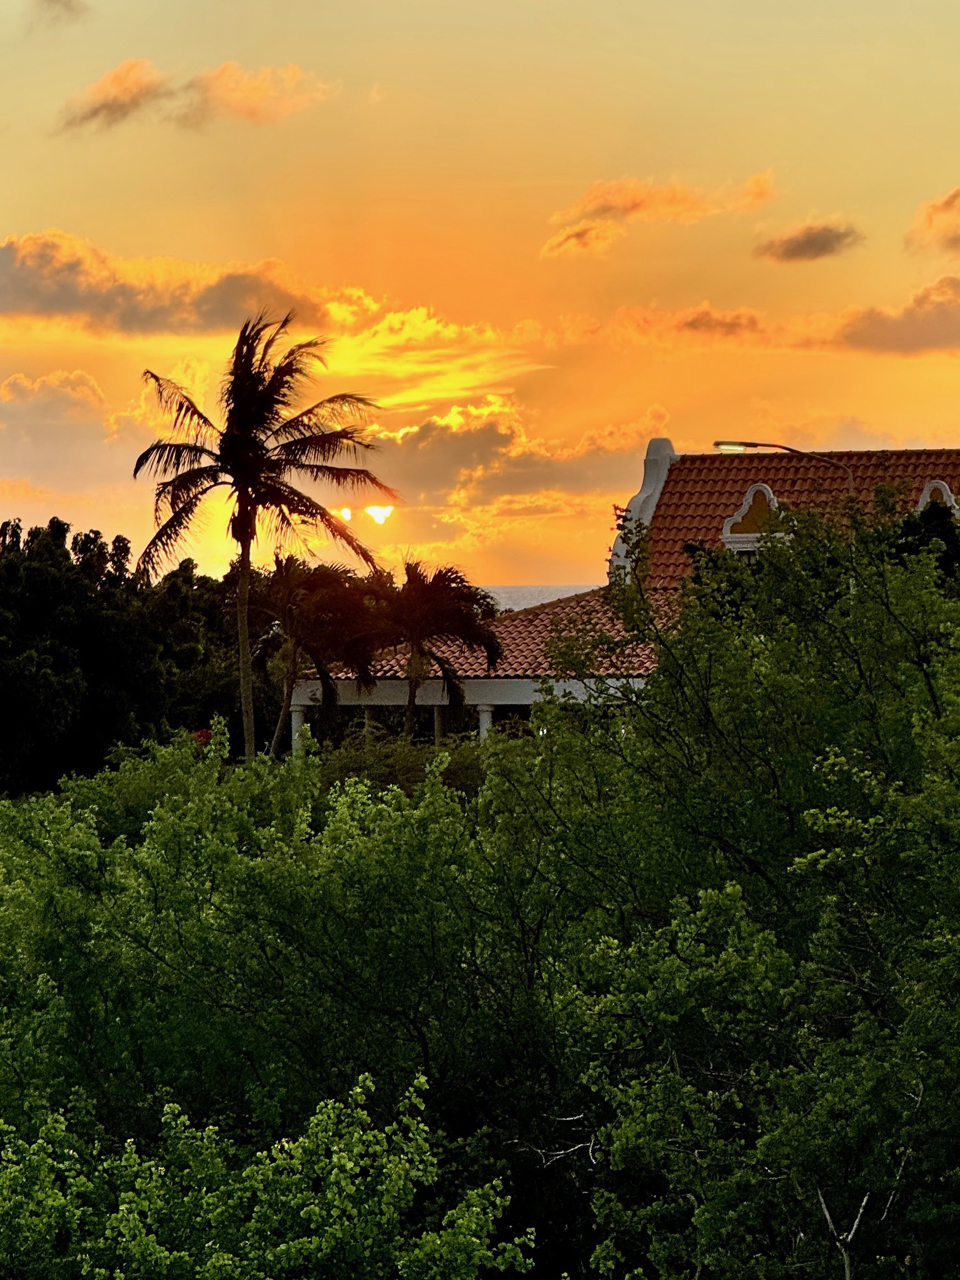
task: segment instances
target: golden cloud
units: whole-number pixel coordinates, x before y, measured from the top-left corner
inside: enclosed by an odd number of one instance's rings
[[[135,116],[157,116],[183,126],[197,127],[216,117],[230,116],[256,123],[272,123],[305,110],[339,91],[339,84],[321,81],[293,63],[282,67],[263,67],[250,72],[232,60],[206,70],[179,84],[145,58],[122,61],[68,103],[62,114],[61,127],[67,131],[89,126],[104,129],[116,126]]]
[[[726,186],[712,192],[675,181],[662,183],[632,178],[594,182],[572,206],[551,215],[549,221],[556,224],[572,224],[549,239],[540,252],[545,257],[578,254],[600,254],[625,233],[621,224],[628,221],[669,222],[692,224],[714,214],[749,210],[770,199],[773,193],[773,174],[767,171],[752,175],[740,186]]]
[[[216,116],[232,116],[258,123],[272,123],[303,111],[339,92],[339,83],[323,82],[294,64],[278,67],[262,67],[254,72],[244,70],[238,63],[231,61],[196,75],[182,90],[186,103],[177,118],[179,123],[199,125]]]
[[[606,219],[584,219],[556,233],[542,246],[540,257],[570,256],[586,254],[597,255],[604,254],[611,244],[625,235],[626,231],[619,223]]]
[[[0,384],[0,404],[22,405],[59,404],[62,410],[87,413],[91,408],[98,410],[105,404],[105,396],[94,378],[83,370],[66,371],[59,370],[32,380],[21,374],[13,374]]]
[[[125,60],[83,90],[79,96],[67,104],[62,116],[62,127],[69,130],[91,125],[102,129],[112,127],[170,97],[172,90],[169,77],[164,75],[147,59],[133,58]]]
[[[877,352],[907,354],[960,350],[960,276],[945,276],[914,293],[902,308],[877,308],[851,309],[843,316],[834,338],[835,345]]]
[[[773,178],[770,170],[752,175],[739,187],[726,186],[712,192],[674,181],[663,183],[632,178],[594,182],[571,207],[551,215],[550,222],[567,223],[579,218],[619,218],[630,220],[693,223],[713,214],[751,209],[770,199],[773,193]]]
[[[907,236],[907,246],[919,249],[935,249],[952,255],[960,251],[960,186],[920,206]]]
[[[472,396],[503,386],[519,375],[544,367],[544,336],[538,326],[527,323],[508,331],[484,324],[456,324],[424,306],[401,310],[354,287],[321,290],[291,275],[280,262],[207,264],[165,259],[136,259],[113,256],[81,239],[55,229],[0,241],[0,315],[66,320],[92,331],[109,333],[234,334],[244,318],[262,309],[277,316],[293,311],[303,328],[332,331],[336,337],[329,351],[330,374],[363,383],[363,390],[392,407],[426,406]]]

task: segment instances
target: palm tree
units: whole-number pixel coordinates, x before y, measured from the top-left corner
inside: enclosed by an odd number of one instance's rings
[[[278,758],[288,723],[294,685],[308,666],[312,665],[322,688],[324,705],[336,705],[337,695],[333,668],[352,670],[362,688],[374,684],[371,669],[376,650],[370,622],[369,594],[365,581],[344,565],[310,565],[292,555],[282,558],[276,554],[274,574],[256,574],[251,595],[254,617],[261,616],[269,626],[257,649],[275,655],[283,690],[282,706],[270,748],[271,756]]]
[[[144,471],[157,477],[155,512],[158,529],[141,555],[138,568],[153,574],[183,539],[204,499],[219,488],[227,489],[233,500],[229,531],[239,547],[237,603],[240,681],[245,757],[251,761],[255,749],[249,616],[251,549],[263,522],[277,544],[296,539],[298,527],[324,531],[372,567],[373,555],[335,514],[290,483],[290,476],[353,490],[372,489],[395,500],[397,496],[368,470],[339,462],[372,447],[358,424],[373,402],[360,395],[341,394],[295,409],[317,363],[323,364],[323,338],[308,339],[275,356],[275,347],[294,319],[291,313],[278,322],[260,314],[245,321],[225,373],[220,396],[223,426],[218,426],[201,411],[182,386],[147,369],[143,379],[154,386],[161,409],[172,416],[172,440],[156,440],[136,461],[134,476]]]
[[[412,737],[415,725],[417,692],[434,665],[438,669],[451,707],[462,705],[462,688],[453,661],[436,645],[455,643],[470,651],[484,650],[489,670],[501,656],[501,645],[488,623],[497,615],[497,604],[491,595],[470,583],[461,571],[452,566],[442,567],[429,574],[420,561],[404,563],[405,581],[398,587],[385,575],[380,575],[381,635],[386,644],[407,649],[407,667],[408,695],[404,728],[408,737]]]

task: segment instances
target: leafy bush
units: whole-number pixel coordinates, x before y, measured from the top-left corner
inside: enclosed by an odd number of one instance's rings
[[[88,1264],[131,1274],[179,1274],[154,1248],[183,1253],[188,1276],[201,1239],[241,1260],[256,1217],[238,1187],[304,1186],[276,1153],[310,1149],[315,1124],[359,1126],[367,1152],[400,1149],[411,1078],[429,1077],[430,1179],[410,1152],[412,1199],[387,1270],[415,1275],[421,1240],[439,1240],[423,1267],[489,1267],[501,1245],[536,1227],[535,1274],[715,1280],[761,1276],[958,1277],[960,1020],[960,602],[949,545],[922,522],[837,529],[804,517],[746,567],[725,554],[700,556],[676,621],[658,633],[643,599],[624,603],[658,649],[658,669],[641,690],[608,685],[584,705],[542,704],[529,737],[435,749],[356,742],[286,762],[230,767],[223,728],[205,749],[188,737],[117,758],[111,771],[65,783],[60,794],[0,804],[0,1112],[7,1124],[8,1220],[53,1276],[57,1244],[84,1230],[143,1254]],[[344,1097],[367,1072],[378,1082],[358,1111],[316,1108],[317,1098]],[[126,1159],[137,1212],[112,1237]],[[188,1191],[186,1167],[202,1169],[210,1213]],[[444,1236],[450,1205],[466,1207]]]

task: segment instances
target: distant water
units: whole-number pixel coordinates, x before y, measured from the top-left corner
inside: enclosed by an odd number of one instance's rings
[[[561,584],[533,585],[494,585],[483,588],[494,597],[502,610],[518,610],[545,603],[553,600],[591,590],[600,584],[565,585]]]

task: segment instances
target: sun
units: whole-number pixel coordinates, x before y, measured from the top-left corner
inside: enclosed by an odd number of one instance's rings
[[[369,506],[365,508],[365,512],[381,526],[390,516],[394,510],[393,506]]]

